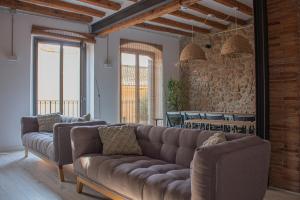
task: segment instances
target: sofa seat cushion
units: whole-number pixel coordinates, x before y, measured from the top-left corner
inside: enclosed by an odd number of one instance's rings
[[[190,199],[191,188],[190,181],[190,170],[182,166],[175,164],[171,164],[161,160],[154,159],[144,156],[124,156],[120,155],[106,156],[97,154],[99,155],[85,155],[76,160],[74,164],[76,173],[88,178],[93,181],[132,199],[179,199]],[[149,193],[151,192],[151,197],[148,197]],[[156,196],[152,193],[157,193]],[[158,193],[161,193],[160,197]],[[156,198],[151,198],[155,196]]]
[[[41,154],[47,158],[51,160],[54,160],[54,152],[53,137],[53,133],[45,132],[33,132],[31,133],[27,133],[23,135],[22,139],[23,145]]]
[[[143,189],[143,200],[151,200],[155,199],[160,200],[190,200],[191,198],[191,188],[190,169],[184,168],[186,169],[179,169],[171,170],[165,173],[161,174],[156,174],[152,176],[147,179]]]

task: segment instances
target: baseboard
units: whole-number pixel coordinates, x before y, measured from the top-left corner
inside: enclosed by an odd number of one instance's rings
[[[11,152],[15,151],[19,151],[24,150],[24,147],[21,145],[17,145],[19,146],[12,146],[4,147],[0,147],[0,153]]]
[[[278,191],[288,193],[294,195],[300,196],[300,193],[295,192],[283,189],[275,187],[270,186],[267,188],[271,190]]]

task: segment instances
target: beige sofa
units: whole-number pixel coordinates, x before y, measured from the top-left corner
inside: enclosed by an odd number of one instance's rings
[[[71,129],[76,126],[102,125],[107,123],[104,121],[97,121],[77,122],[73,122],[75,118],[69,117],[62,117],[62,122],[55,124],[53,128],[53,132],[39,132],[39,127],[37,117],[33,116],[34,117],[21,117],[21,136],[23,145],[25,148],[25,157],[27,157],[29,151],[40,157],[47,161],[51,161],[57,165],[58,169],[58,174],[61,181],[64,181],[63,165],[71,164],[73,162],[72,157],[71,143],[70,134]]]
[[[138,141],[143,151],[143,156],[126,156],[122,155],[106,156],[101,154],[102,148],[97,127],[76,127],[72,129],[71,134],[74,170],[77,176],[77,191],[81,193],[84,184],[113,199],[160,200],[183,200],[187,199],[198,200],[262,200],[264,196],[267,186],[270,155],[270,143],[255,136],[240,134],[226,134],[227,142],[207,147],[200,147],[203,142],[210,137],[213,133],[206,131],[146,126],[138,126],[136,132]]]

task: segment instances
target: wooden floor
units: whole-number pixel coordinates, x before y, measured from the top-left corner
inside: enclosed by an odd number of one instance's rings
[[[58,182],[56,167],[30,154],[28,158],[24,159],[24,152],[13,152],[6,154],[0,154],[0,200],[60,200],[64,199],[81,200],[90,200],[95,199],[102,200],[107,199],[87,188],[84,188],[84,193],[78,195],[75,190],[75,177],[72,173],[72,165],[66,167],[65,174],[66,182],[62,183]],[[300,196],[283,192],[268,190],[264,200],[299,200]]]

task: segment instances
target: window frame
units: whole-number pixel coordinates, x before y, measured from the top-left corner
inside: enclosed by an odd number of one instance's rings
[[[136,88],[139,88],[139,76],[137,76],[139,73],[139,56],[142,55],[148,56],[153,60],[153,64],[151,70],[152,77],[151,84],[150,93],[151,93],[150,97],[151,105],[149,109],[150,115],[150,122],[154,121],[153,120],[153,112],[155,109],[155,102],[153,98],[153,92],[155,89],[155,57],[154,53],[148,51],[131,49],[132,48],[120,48],[120,64],[119,68],[120,72],[119,83],[120,90],[119,92],[120,96],[119,101],[120,108],[119,112],[120,122],[122,122],[122,53],[133,54],[134,54],[136,59],[135,74],[137,77],[135,81],[136,81]],[[140,104],[140,93],[138,89],[135,95],[137,100],[135,105],[137,109],[138,108]],[[140,114],[140,110],[136,109],[135,117],[136,117],[135,121],[139,120]],[[135,123],[139,123],[140,122],[135,122]]]
[[[38,43],[56,44],[60,46],[60,84],[59,82],[60,90],[60,94],[59,98],[60,104],[60,113],[63,114],[63,47],[66,46],[79,47],[80,49],[80,89],[79,87],[80,93],[80,102],[79,115],[81,116],[85,114],[86,114],[86,63],[86,46],[84,43],[74,42],[63,40],[57,39],[53,39],[42,37],[33,37],[33,52],[32,59],[33,57],[32,84],[33,93],[32,96],[32,111],[33,115],[37,115],[38,114],[37,110],[38,110],[37,104],[38,96],[38,47]]]

